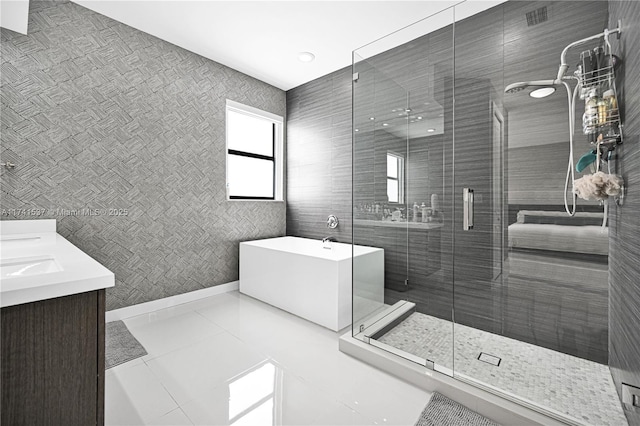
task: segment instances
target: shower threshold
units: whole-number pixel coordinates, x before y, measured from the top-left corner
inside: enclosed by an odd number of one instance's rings
[[[401,300],[364,322],[360,332],[353,337],[357,339],[376,347],[408,360],[426,368],[452,376],[453,370],[436,363],[432,360],[425,357],[421,357],[388,344],[381,341],[379,339],[397,326],[417,310],[415,303]]]
[[[438,391],[503,424],[537,423],[547,425],[626,424],[626,419],[619,405],[613,384],[607,382],[602,365],[504,337],[456,324],[455,364],[456,370],[454,375],[453,366],[454,360],[453,323],[416,312],[412,302],[401,301],[381,312],[364,324],[364,329],[353,337],[349,331],[340,338],[340,350],[429,391]],[[573,395],[577,401],[583,396],[588,398],[594,386],[583,389],[568,388],[567,384],[562,388],[555,389],[551,386],[527,389],[528,393],[505,386],[506,380],[512,380],[507,369],[514,366],[515,353],[541,357],[539,361],[550,354],[567,363],[566,370],[576,369],[583,374],[595,376],[603,383],[598,390],[608,392],[595,400],[589,401],[591,412],[585,412],[585,407],[561,411],[547,400],[540,397],[541,392],[556,400],[558,391]],[[440,339],[439,347],[426,348],[425,343],[411,337],[412,330],[439,330],[452,334],[450,338]],[[548,365],[538,365],[531,359],[534,365],[528,372],[521,372],[525,383],[529,382],[526,374],[543,381],[556,379],[556,385],[573,377],[562,377],[562,370],[553,377],[546,378],[543,374]],[[478,360],[478,354],[483,351],[495,355],[507,355],[498,366]],[[506,379],[501,382],[495,378],[503,373]],[[442,348],[443,342],[450,342],[446,347]],[[473,363],[466,358],[473,358]]]

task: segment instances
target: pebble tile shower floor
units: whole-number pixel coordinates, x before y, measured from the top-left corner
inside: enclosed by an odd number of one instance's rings
[[[105,419],[107,425],[358,425],[414,425],[432,394],[422,390],[338,351],[338,334],[236,292],[231,292],[124,320],[128,328],[147,350],[148,355],[107,370]]]
[[[541,347],[461,325],[455,324],[455,348],[453,336],[454,330],[452,322],[415,312],[379,339],[379,341],[414,355],[431,360],[444,367],[451,369],[455,366],[455,374],[474,380],[567,415],[585,424],[602,426],[607,425],[618,426],[627,424],[609,370],[607,366]],[[478,359],[481,352],[502,358],[498,367]]]

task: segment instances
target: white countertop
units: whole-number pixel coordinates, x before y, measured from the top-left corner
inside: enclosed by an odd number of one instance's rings
[[[0,273],[0,307],[5,307],[111,287],[115,286],[115,277],[113,273],[55,232],[55,220],[45,220],[13,221],[2,221],[0,227],[0,263],[4,271]],[[42,267],[44,272],[28,275],[15,274],[11,276],[7,276],[11,264],[28,262],[29,260],[40,261],[50,267]]]
[[[377,220],[359,219],[354,219],[354,225],[364,225],[369,226],[390,227],[402,228],[421,229],[429,230],[433,229],[438,229],[443,227],[443,224],[440,222],[424,222],[390,221]]]

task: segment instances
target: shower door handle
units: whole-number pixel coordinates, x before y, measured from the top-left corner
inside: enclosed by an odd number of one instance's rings
[[[469,188],[463,188],[463,230],[467,231],[473,229],[474,223],[474,190]]]

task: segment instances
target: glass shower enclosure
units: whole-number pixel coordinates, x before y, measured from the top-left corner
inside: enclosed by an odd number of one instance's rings
[[[606,2],[545,2],[526,1],[503,3],[471,16],[462,3],[353,52],[353,244],[384,248],[384,300],[365,278],[367,272],[354,263],[352,337],[404,359],[526,405],[562,421],[578,424],[626,424],[607,365],[607,227],[602,225],[602,206],[594,202],[580,204],[574,217],[567,216],[561,203],[568,150],[566,94],[560,91],[547,99],[532,99],[527,93],[504,93],[510,83],[555,76],[562,48],[573,41],[606,28]],[[527,24],[527,12],[543,13],[555,18],[542,29]],[[590,148],[588,138],[576,138],[574,148],[581,152]],[[570,64],[578,63],[580,49],[570,53]],[[575,116],[581,120],[584,106],[578,105]]]

